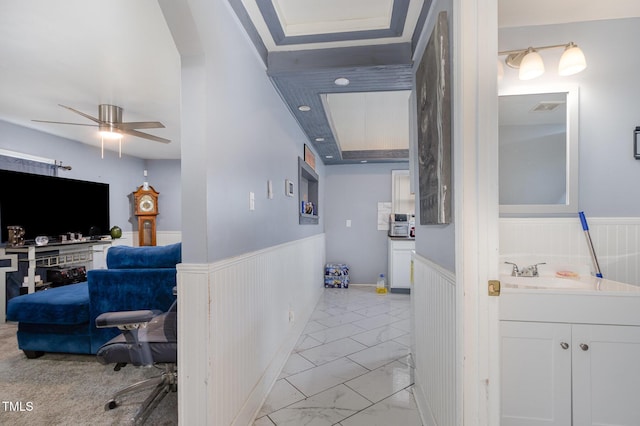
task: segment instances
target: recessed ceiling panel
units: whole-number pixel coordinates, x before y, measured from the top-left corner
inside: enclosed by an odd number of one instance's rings
[[[273,0],[273,4],[285,34],[289,36],[358,31],[390,28],[391,16],[393,8],[393,0],[351,0],[347,1],[341,0]]]
[[[336,93],[324,95],[325,109],[341,151],[400,150],[409,148],[409,105],[410,91],[387,91],[380,92]]]

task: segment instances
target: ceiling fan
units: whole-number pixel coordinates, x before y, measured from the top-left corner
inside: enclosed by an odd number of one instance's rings
[[[31,120],[37,122],[72,125],[89,126],[98,127],[100,133],[104,138],[119,139],[125,134],[163,143],[170,143],[170,140],[149,134],[141,132],[135,129],[143,129],[162,128],[166,127],[160,122],[156,121],[130,122],[122,122],[122,116],[123,108],[114,105],[104,104],[98,105],[98,118],[92,116],[65,105],[60,104],[58,105],[80,115],[98,124],[88,124],[41,120]]]

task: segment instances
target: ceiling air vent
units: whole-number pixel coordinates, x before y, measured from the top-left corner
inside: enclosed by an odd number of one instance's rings
[[[550,112],[556,110],[559,106],[564,104],[566,102],[564,101],[541,101],[530,111],[533,112]]]

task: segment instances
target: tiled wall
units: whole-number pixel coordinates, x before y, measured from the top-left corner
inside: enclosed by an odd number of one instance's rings
[[[595,271],[590,255],[586,237],[577,214],[575,218],[500,218],[500,254],[502,260],[510,260],[527,259],[527,261],[588,265],[591,271]],[[636,285],[640,285],[640,218],[587,218],[594,249],[604,278]]]
[[[412,298],[413,328],[415,332],[415,339],[412,350],[415,364],[415,385],[414,392],[417,404],[426,424],[441,425],[449,425],[460,424],[457,415],[457,406],[456,387],[457,383],[456,364],[457,360],[456,347],[456,295],[455,276],[450,272],[445,270],[421,256],[413,254],[413,277]]]

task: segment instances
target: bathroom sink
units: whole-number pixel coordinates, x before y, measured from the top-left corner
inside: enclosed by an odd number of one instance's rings
[[[563,278],[551,276],[529,277],[516,277],[505,275],[500,278],[504,284],[520,288],[560,289],[569,290],[573,289],[578,290],[593,290],[597,289],[597,283],[590,277],[586,277],[582,279],[578,278]]]

